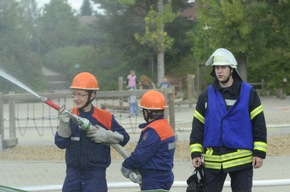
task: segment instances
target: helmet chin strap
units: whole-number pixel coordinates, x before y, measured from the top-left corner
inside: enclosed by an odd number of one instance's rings
[[[143,116],[145,121],[148,123],[152,116],[152,112],[148,110],[143,108],[142,112],[143,110]]]
[[[95,98],[90,99],[92,94],[92,91],[89,91],[88,94],[88,99],[86,103],[86,104],[82,107],[78,109],[83,111],[84,108],[90,105]]]

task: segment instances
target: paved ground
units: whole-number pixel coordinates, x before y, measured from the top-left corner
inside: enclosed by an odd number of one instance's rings
[[[61,161],[1,161],[0,166],[0,185],[4,185],[18,187],[31,191],[52,191],[59,191],[65,175],[65,163]],[[280,182],[286,182],[288,185],[278,186],[274,186],[254,187],[252,191],[257,192],[277,191],[282,192],[290,191],[290,156],[280,156],[278,157],[268,157],[264,162],[264,166],[260,169],[255,170],[254,175],[255,184],[257,185],[261,182],[265,184],[271,185],[272,180],[281,179],[289,179],[287,180],[280,180]],[[263,105],[267,122],[269,135],[273,135],[290,134],[290,98],[288,97],[284,100],[273,98],[262,98]],[[121,161],[113,161],[107,172],[107,177],[109,184],[109,192],[129,192],[138,191],[138,186],[134,187],[130,182],[121,175],[120,170]],[[188,140],[194,107],[182,106],[176,110],[176,132],[179,140]],[[176,182],[171,190],[174,192],[184,192],[186,188],[185,183],[186,179],[189,177],[193,170],[191,162],[183,161],[176,161],[174,169],[175,179]],[[24,137],[19,137],[19,145],[49,144],[53,145],[53,137],[50,131],[44,132],[43,136],[39,137],[33,130],[28,130]],[[132,142],[137,140],[138,134],[132,134]],[[228,181],[224,190],[224,192],[229,192]],[[126,188],[120,187],[120,185],[127,186]],[[119,183],[119,187],[115,186]]]
[[[44,189],[50,187],[50,189],[59,189],[63,181],[65,174],[65,166],[64,162],[17,162],[11,161],[13,162],[1,162],[0,171],[0,183],[10,186],[22,186],[22,188],[31,191],[44,191]],[[261,181],[270,184],[270,182],[264,180],[283,179],[288,179],[288,186],[262,187],[254,187],[253,192],[265,192],[269,191],[289,192],[290,190],[289,182],[290,178],[290,157],[278,157],[280,158],[270,157],[265,162],[263,168],[255,170],[254,175],[254,180],[261,182]],[[120,171],[121,162],[113,162],[107,172],[107,177],[109,184],[110,192],[134,192],[138,191],[138,187],[132,188],[135,186],[120,174],[119,169]],[[172,192],[185,192],[185,181],[191,174],[193,169],[190,162],[175,162],[175,166],[174,171],[176,184],[183,185],[183,187],[173,187]],[[120,186],[116,188],[117,182],[121,182],[123,186],[127,184],[130,188],[121,189]],[[227,183],[226,182],[225,192],[231,191]],[[61,191],[59,190],[50,190],[53,191]]]

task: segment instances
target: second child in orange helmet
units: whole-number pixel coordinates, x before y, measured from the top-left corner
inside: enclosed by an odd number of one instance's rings
[[[166,105],[166,101],[162,93],[155,90],[149,90],[142,97],[139,105],[142,109],[144,118],[146,122],[138,126],[142,129],[138,144],[130,156],[123,163],[121,169],[122,174],[134,182],[140,184],[141,190],[152,190],[157,189],[170,190],[174,180],[174,175],[172,171],[174,158],[175,146],[175,134],[167,119],[164,118],[164,112]],[[141,173],[141,178],[136,174],[131,173]]]
[[[72,109],[72,113],[89,120],[92,125],[89,130],[81,130],[76,123],[71,120],[67,114],[59,114],[60,121],[59,123],[58,130],[55,135],[55,145],[61,149],[66,149],[65,159],[66,163],[66,175],[62,190],[64,192],[107,192],[106,169],[111,164],[110,148],[109,144],[119,144],[122,146],[126,145],[130,138],[128,134],[125,130],[116,120],[112,114],[104,110],[96,108],[92,103],[96,96],[96,93],[99,88],[97,79],[91,74],[87,72],[82,72],[75,76],[70,87],[72,91],[72,97],[76,106]]]

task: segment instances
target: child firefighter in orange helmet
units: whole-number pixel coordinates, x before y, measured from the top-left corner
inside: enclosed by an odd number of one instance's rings
[[[175,134],[167,119],[164,118],[164,112],[166,105],[166,101],[162,93],[155,90],[149,90],[142,97],[139,105],[142,109],[144,118],[146,122],[138,126],[142,129],[139,141],[135,149],[130,156],[123,163],[121,169],[122,174],[134,182],[140,184],[141,190],[152,190],[157,189],[170,190],[174,180],[173,171],[172,173],[175,148]],[[142,177],[132,177],[132,172],[140,173]]]
[[[66,175],[62,190],[64,192],[107,192],[106,169],[111,164],[110,149],[109,144],[119,144],[122,146],[126,145],[130,138],[128,134],[125,130],[116,120],[112,114],[107,111],[98,108],[93,105],[92,102],[96,97],[96,93],[99,88],[97,79],[91,74],[87,72],[81,72],[75,76],[71,83],[72,97],[76,107],[72,109],[72,113],[89,120],[92,125],[89,130],[83,130],[74,122],[70,118],[67,114],[59,114],[59,123],[58,130],[55,135],[55,144],[61,149],[66,149],[65,159],[67,168],[66,169]]]

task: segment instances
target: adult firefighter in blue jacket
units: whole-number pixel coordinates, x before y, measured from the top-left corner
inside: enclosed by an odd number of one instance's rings
[[[267,143],[267,133],[265,120],[262,106],[256,91],[248,84],[243,81],[237,71],[237,61],[231,52],[223,48],[218,48],[210,57],[205,64],[213,67],[211,74],[215,79],[212,85],[202,92],[198,100],[195,111],[190,138],[190,147],[193,167],[199,167],[202,162],[201,155],[204,151],[204,171],[205,175],[204,180],[204,191],[209,192],[221,192],[223,187],[226,176],[229,174],[231,178],[231,187],[233,192],[251,192],[253,175],[253,168],[260,168],[266,155]]]
[[[142,130],[137,146],[130,156],[123,162],[121,171],[124,176],[131,179],[132,181],[140,184],[141,190],[149,190],[158,189],[169,190],[174,182],[174,175],[172,171],[173,167],[174,154],[175,150],[175,137],[174,132],[168,121],[164,117],[164,112],[166,105],[166,101],[163,95],[159,92],[155,90],[149,90],[142,97],[139,105],[142,109],[144,118],[146,123],[138,125]],[[131,176],[131,172],[138,172],[142,175],[142,180],[138,177],[134,180]]]
[[[72,113],[77,115],[83,118],[87,118],[93,126],[88,130],[81,130],[76,123],[73,122],[67,114],[59,114],[60,121],[59,123],[58,130],[55,135],[55,144],[61,149],[66,149],[65,159],[67,167],[66,170],[66,175],[62,191],[65,192],[107,192],[106,169],[111,164],[110,149],[109,144],[119,144],[123,146],[129,141],[129,136],[125,130],[116,120],[112,114],[107,111],[99,109],[93,106],[92,102],[96,96],[96,92],[99,88],[97,79],[91,74],[87,72],[81,72],[75,76],[70,87],[72,91],[72,97],[76,107],[72,109]]]

